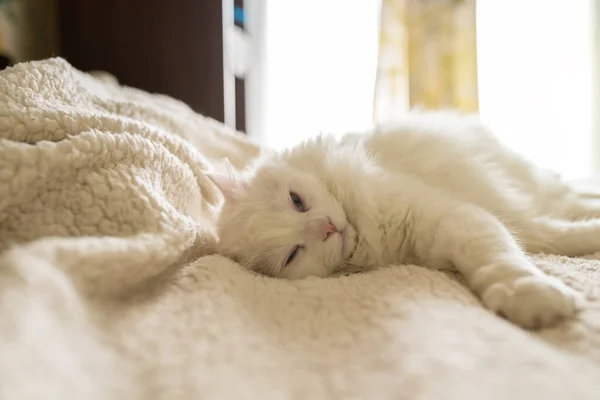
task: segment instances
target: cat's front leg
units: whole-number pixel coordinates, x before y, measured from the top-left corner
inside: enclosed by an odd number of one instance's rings
[[[578,294],[559,280],[545,274],[527,260],[521,258],[512,260],[499,261],[481,267],[474,273],[471,284],[480,295],[483,304],[489,309],[505,316],[510,320],[526,328],[542,328],[552,326],[564,319],[572,317],[576,312],[580,299]]]
[[[540,328],[550,326],[575,314],[579,301],[579,295],[559,280],[545,274],[531,263],[504,225],[494,216],[482,209],[469,205],[456,205],[448,208],[434,204],[435,210],[428,213],[426,224],[430,224],[436,230],[429,235],[430,240],[417,240],[417,251],[425,262],[434,266],[441,266],[445,263],[450,263],[465,276],[473,290],[478,294],[486,307],[506,317],[518,325],[528,328]]]

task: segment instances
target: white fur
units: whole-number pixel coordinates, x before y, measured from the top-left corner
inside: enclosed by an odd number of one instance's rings
[[[525,327],[547,326],[575,313],[578,296],[561,282],[545,275],[528,260],[524,252],[543,252],[577,256],[600,251],[600,218],[600,202],[579,196],[555,174],[538,168],[502,145],[480,122],[476,116],[463,116],[448,112],[412,112],[393,124],[367,133],[347,135],[339,140],[329,136],[322,136],[303,143],[290,150],[265,157],[248,171],[212,177],[226,195],[218,223],[220,252],[256,271],[278,277],[301,278],[311,275],[323,277],[337,273],[363,271],[390,264],[412,263],[433,268],[455,268],[462,273],[486,306]],[[342,233],[334,234],[324,241],[314,233],[314,220],[328,216]],[[304,198],[309,211],[297,212],[290,199],[290,190]],[[296,245],[302,246],[294,260],[285,267],[284,262]]]

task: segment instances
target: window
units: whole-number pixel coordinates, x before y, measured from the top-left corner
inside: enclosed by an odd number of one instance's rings
[[[264,2],[266,9],[266,28],[262,42],[262,74],[264,84],[262,95],[252,96],[247,102],[262,98],[263,105],[257,109],[255,104],[248,107],[255,107],[253,112],[261,114],[258,124],[250,124],[249,131],[253,138],[273,148],[282,148],[323,131],[337,133],[369,127],[372,123],[372,107],[377,57],[378,29],[380,5],[377,0],[307,0],[300,2],[285,0],[273,0]]]
[[[480,114],[505,143],[541,166],[551,168],[568,177],[586,176],[592,173],[594,157],[593,72],[594,61],[593,14],[593,0],[477,0],[477,41]],[[260,94],[249,99],[256,124],[251,124],[249,132],[256,140],[273,148],[282,148],[323,131],[342,133],[346,131],[367,128],[372,124],[373,97],[377,59],[380,2],[376,0],[308,0],[301,2],[266,0],[264,4],[264,28],[261,45],[261,77]]]
[[[567,177],[579,177],[591,174],[593,167],[593,47],[593,0],[502,0],[477,0],[477,27],[480,113],[482,118],[493,127],[500,138],[509,146],[538,164],[555,170]]]

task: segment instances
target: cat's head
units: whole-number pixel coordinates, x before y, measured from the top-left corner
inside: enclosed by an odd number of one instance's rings
[[[273,157],[241,173],[229,168],[227,172],[212,174],[211,178],[221,190],[225,199],[217,224],[219,240],[219,252],[235,260],[247,268],[265,275],[295,279],[311,276],[328,276],[343,269],[355,248],[356,233],[348,222],[342,206],[315,175],[292,165],[277,157]]]

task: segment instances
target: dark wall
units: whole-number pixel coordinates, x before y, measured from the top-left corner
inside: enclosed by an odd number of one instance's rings
[[[141,1],[137,0],[59,0],[60,54],[80,70],[105,70],[115,75],[121,83],[148,91],[166,94],[184,101],[196,111],[222,121],[224,120],[222,16],[222,0]]]

